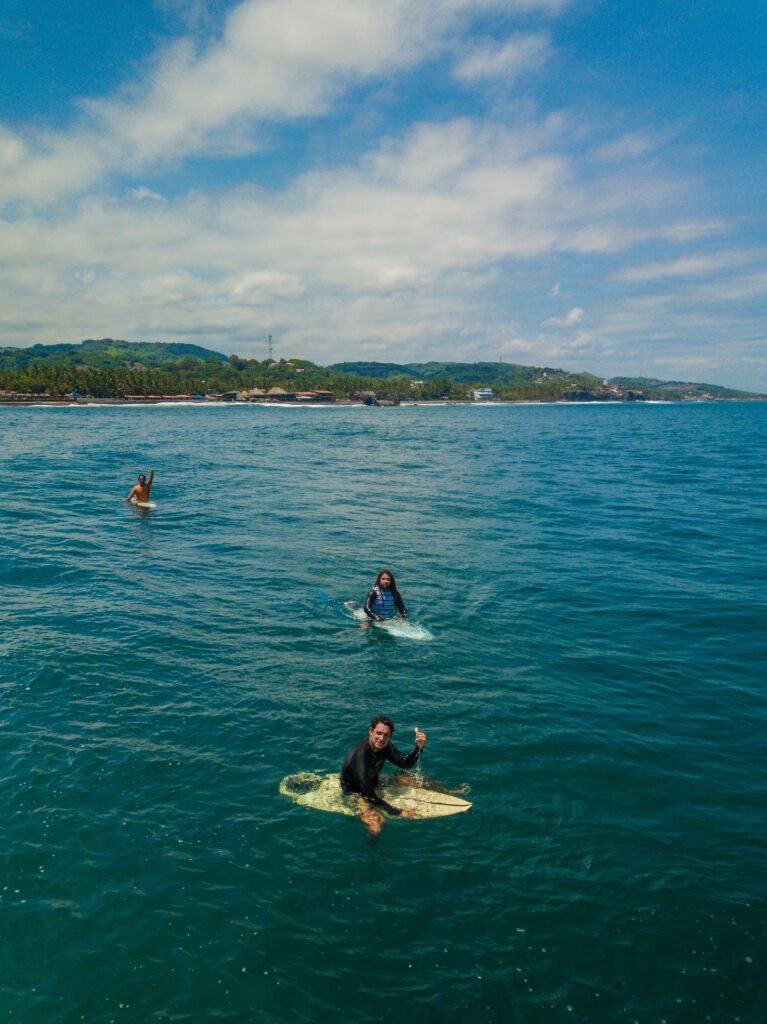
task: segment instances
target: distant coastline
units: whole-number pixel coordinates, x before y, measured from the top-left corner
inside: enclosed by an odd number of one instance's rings
[[[44,396],[9,397],[0,395],[0,408],[83,408],[104,407],[119,408],[178,407],[197,408],[252,406],[290,408],[350,408],[475,407],[479,408],[527,405],[687,405],[734,403],[754,403],[767,402],[767,396],[727,398],[665,398],[619,399],[615,398],[497,399],[486,401],[473,401],[469,399],[432,399],[366,402],[348,399],[321,402],[276,400],[259,402],[241,400],[191,399],[173,398],[133,400],[114,398],[80,397],[76,399],[51,398]]]
[[[541,403],[750,401],[767,399],[767,395],[731,389],[717,384],[627,376],[604,378],[585,371],[574,372],[555,367],[498,362],[347,362],[322,366],[306,359],[243,358],[195,345],[154,342],[131,342],[105,338],[72,344],[36,345],[26,349],[0,347],[0,405],[58,404],[153,405],[171,402],[381,405],[475,403]]]

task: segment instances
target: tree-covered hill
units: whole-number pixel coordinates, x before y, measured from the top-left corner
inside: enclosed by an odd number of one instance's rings
[[[0,348],[0,391],[26,395],[114,397],[133,395],[200,394],[277,387],[290,391],[331,390],[337,398],[356,397],[372,392],[380,399],[443,399],[466,400],[469,386],[490,386],[498,399],[552,401],[563,400],[730,399],[767,397],[714,385],[643,378],[617,378],[607,383],[589,373],[570,374],[562,369],[490,362],[464,363],[435,361],[419,363],[342,362],[324,368],[306,359],[258,360],[226,355],[200,346],[180,343],[136,342],[101,339],[78,344],[38,345],[28,349]]]
[[[641,389],[649,389],[659,393],[674,397],[705,398],[709,397],[731,399],[743,399],[765,397],[756,393],[743,391],[712,384],[676,381],[664,381],[660,379],[641,377],[617,377],[611,379],[610,383],[624,388]]]
[[[36,350],[0,349],[0,355],[10,353],[11,368],[0,361],[0,390],[14,395],[36,395],[60,398],[71,395],[99,398],[119,398],[129,395],[201,395],[278,387],[288,391],[330,390],[338,398],[356,397],[363,393],[375,392],[377,398],[466,398],[466,387],[446,381],[434,381],[412,391],[408,382],[375,380],[332,371],[304,359],[259,360],[242,358],[234,354],[229,356],[196,346],[170,345],[142,345],[105,340],[98,342],[87,342],[82,346],[36,346]],[[23,369],[13,365],[19,351],[32,352]]]
[[[331,364],[329,370],[383,380],[407,379],[429,381],[439,379],[472,386],[483,385],[501,389],[537,389],[550,390],[582,389],[595,393],[602,387],[602,379],[588,372],[574,373],[551,367],[539,367],[500,362],[479,362],[475,363],[441,362],[411,363],[403,364],[359,361]],[[716,398],[729,399],[766,397],[758,394],[704,383],[683,382],[641,377],[616,377],[607,382],[611,386],[657,398]]]
[[[227,357],[221,353],[192,344],[149,342],[130,342],[108,338],[87,340],[77,344],[35,345],[29,348],[0,348],[0,370],[25,370],[32,366],[87,366],[104,369],[158,368],[167,363],[176,363],[184,358],[221,363],[227,362]]]
[[[445,379],[468,385],[507,386],[527,385],[540,381],[568,380],[578,384],[596,382],[599,378],[587,373],[574,374],[551,367],[538,367],[502,362],[483,362],[469,363],[430,361],[431,362],[402,364],[369,362],[344,362],[330,365],[330,370],[375,378],[388,379],[399,377],[421,380]]]
[[[378,379],[392,379],[396,377],[406,377],[410,379],[416,379],[416,374],[410,369],[408,364],[385,363],[377,362],[353,361],[355,362],[342,362],[330,365],[326,368],[337,372],[368,377]]]

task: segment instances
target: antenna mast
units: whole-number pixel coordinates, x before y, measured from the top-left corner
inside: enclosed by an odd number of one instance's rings
[[[268,357],[270,361],[273,357],[273,348],[272,337],[271,333],[268,337]]]

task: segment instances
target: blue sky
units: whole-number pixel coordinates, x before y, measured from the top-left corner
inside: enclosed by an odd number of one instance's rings
[[[504,0],[138,0],[112,6],[90,0],[2,0],[0,21],[0,344],[21,346],[107,336],[138,340],[189,341],[230,353],[265,358],[267,334],[274,335],[277,354],[317,360],[503,360],[594,372],[706,381],[767,392],[766,328],[767,6],[760,1]]]

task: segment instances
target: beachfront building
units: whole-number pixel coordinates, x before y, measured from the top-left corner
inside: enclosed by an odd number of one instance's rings
[[[193,401],[198,397],[190,394],[150,394],[146,395],[142,394],[127,394],[122,397],[122,401],[128,403],[140,403],[144,404],[148,403],[179,402]]]
[[[206,393],[205,400],[209,402],[236,402],[240,393],[236,391],[222,392],[215,391]]]
[[[309,391],[295,392],[295,399],[300,402],[325,403],[330,403],[334,402],[334,396],[332,391],[322,390],[313,390]]]
[[[493,390],[488,387],[471,388],[469,393],[474,401],[493,401]]]
[[[256,387],[238,392],[237,397],[238,402],[296,402],[329,403],[336,402],[332,391],[322,389],[302,391],[289,391],[276,386],[267,390]]]
[[[362,391],[358,391],[354,392],[354,398],[360,400],[364,405],[371,406],[376,405],[376,393],[373,391],[366,390]]]

